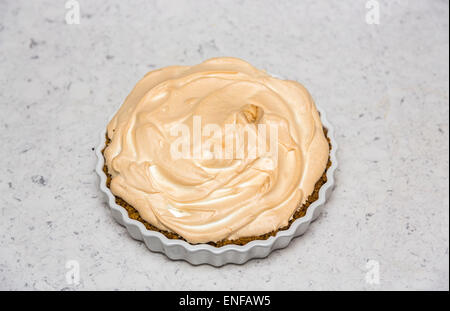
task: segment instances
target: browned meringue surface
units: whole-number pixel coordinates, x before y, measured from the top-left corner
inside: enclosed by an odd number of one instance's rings
[[[313,190],[316,182],[322,175],[328,162],[329,146],[324,134],[318,113],[311,97],[305,88],[297,82],[277,79],[236,58],[214,58],[195,66],[173,66],[150,72],[137,84],[108,125],[107,134],[111,141],[104,151],[107,168],[112,177],[110,188],[113,194],[122,198],[136,209],[143,219],[162,230],[175,232],[191,243],[204,243],[264,234],[287,225],[298,206],[304,203]],[[278,126],[278,154],[275,158],[269,155],[229,159],[172,159],[169,146],[178,138],[170,135],[170,129],[181,122],[192,130],[193,116],[202,116],[202,123],[229,124],[242,124],[255,127],[259,124],[274,124]],[[268,161],[276,161],[276,165],[267,165]]]

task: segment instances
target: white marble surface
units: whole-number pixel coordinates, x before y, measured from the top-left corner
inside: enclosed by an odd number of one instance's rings
[[[0,203],[0,289],[51,290],[126,289],[213,289],[362,290],[413,289],[449,290],[449,44],[449,1],[380,1],[380,25],[369,25],[365,22],[366,0],[354,1],[127,1],[79,0],[82,14],[80,25],[66,25],[64,1],[7,1],[0,1]],[[98,179],[94,172],[96,159],[93,148],[109,116],[116,110],[137,80],[150,69],[173,64],[194,64],[212,56],[237,56],[273,73],[304,83],[335,126],[340,147],[336,189],[322,216],[303,237],[297,239],[286,249],[274,252],[266,259],[251,261],[241,266],[229,265],[219,269],[208,266],[195,267],[183,262],[172,262],[162,255],[149,252],[143,244],[131,239],[124,228],[114,222],[97,185]],[[81,276],[79,285],[66,284],[67,260],[78,260]],[[368,284],[365,279],[368,260],[376,260],[380,266],[380,284]]]

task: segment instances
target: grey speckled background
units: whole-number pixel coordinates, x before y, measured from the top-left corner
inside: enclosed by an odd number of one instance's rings
[[[380,26],[365,23],[366,1],[125,1],[81,0],[81,25],[66,25],[64,1],[0,1],[0,166],[0,289],[80,289],[225,289],[368,289],[449,289],[449,46],[449,1],[380,1]],[[297,239],[286,249],[274,252],[267,259],[251,261],[242,266],[230,265],[219,269],[207,266],[194,267],[184,262],[172,262],[162,255],[149,252],[143,244],[130,238],[124,228],[114,222],[99,190],[94,168],[96,161],[94,150],[100,131],[140,77],[153,68],[174,64],[195,64],[210,56],[238,56],[273,73],[302,82],[309,88],[317,103],[326,110],[337,131],[340,165],[337,175],[338,185],[322,216],[303,237]],[[67,260],[78,260],[82,279],[78,285],[66,284]],[[377,260],[380,266],[380,284],[368,284],[365,280],[368,260]]]

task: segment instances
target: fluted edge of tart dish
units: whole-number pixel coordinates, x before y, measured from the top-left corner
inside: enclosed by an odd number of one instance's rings
[[[324,111],[316,105],[323,126],[330,144],[329,162],[323,176],[326,181],[320,186],[317,197],[307,208],[304,215],[290,222],[287,228],[281,228],[277,231],[260,237],[256,237],[243,245],[235,244],[231,241],[219,244],[212,243],[192,244],[180,238],[169,238],[159,231],[147,229],[143,222],[130,218],[129,213],[126,208],[116,203],[117,198],[110,190],[107,185],[108,175],[104,170],[105,160],[102,152],[106,146],[106,128],[100,132],[100,142],[96,150],[97,160],[96,171],[100,179],[99,185],[101,191],[105,194],[114,219],[126,228],[130,235],[136,240],[143,241],[149,250],[165,254],[169,258],[173,260],[184,260],[194,265],[207,264],[218,267],[227,264],[242,264],[253,258],[263,258],[267,256],[273,251],[288,246],[292,239],[301,235],[306,232],[310,224],[320,215],[325,203],[330,196],[334,187],[334,174],[338,165],[336,154],[338,147],[334,137],[334,129],[327,119]]]

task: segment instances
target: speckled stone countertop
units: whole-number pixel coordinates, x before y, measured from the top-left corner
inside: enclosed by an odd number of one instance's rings
[[[131,289],[253,290],[270,289],[303,290],[449,289],[449,27],[449,6],[447,1],[380,1],[380,24],[367,24],[367,1],[149,1],[123,1],[79,0],[81,13],[80,24],[67,24],[65,1],[8,1],[0,1],[0,165],[0,289],[46,290]],[[95,171],[96,157],[93,150],[109,116],[117,109],[136,82],[149,70],[173,64],[195,64],[213,56],[237,56],[269,72],[304,83],[336,128],[336,138],[340,146],[336,188],[322,215],[303,236],[294,240],[288,248],[274,252],[268,258],[220,268],[171,261],[163,255],[152,253],[114,221],[99,189]],[[74,262],[79,269],[79,283],[68,277]]]

